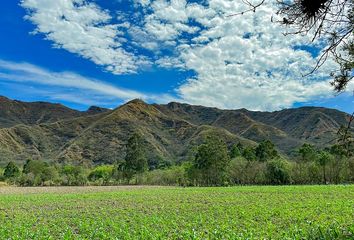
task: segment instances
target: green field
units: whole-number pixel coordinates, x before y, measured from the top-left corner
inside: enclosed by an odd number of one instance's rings
[[[50,188],[0,188],[0,239],[354,239],[354,185],[346,186],[319,186],[249,187],[211,188],[126,187]]]

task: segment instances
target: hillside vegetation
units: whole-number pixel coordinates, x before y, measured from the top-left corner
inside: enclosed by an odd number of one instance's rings
[[[349,116],[342,112],[332,109],[309,107],[290,109],[274,112],[254,112],[243,109],[237,110],[224,110],[178,103],[174,102],[166,105],[147,104],[140,100],[134,100],[113,110],[91,107],[87,112],[79,112],[60,105],[40,102],[32,103],[26,103],[1,97],[0,102],[0,166],[12,161],[22,164],[29,159],[36,159],[48,162],[54,162],[95,165],[100,164],[112,164],[125,156],[125,145],[128,139],[133,133],[138,131],[143,137],[148,149],[148,158],[151,162],[157,159],[163,159],[174,162],[185,161],[192,148],[200,144],[206,135],[217,135],[230,146],[238,142],[246,145],[253,146],[264,140],[271,140],[283,156],[290,156],[304,143],[309,143],[322,148],[334,144],[339,126],[347,123]]]

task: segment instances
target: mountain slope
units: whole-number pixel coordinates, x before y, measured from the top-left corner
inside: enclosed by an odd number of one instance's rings
[[[335,139],[337,131],[341,125],[347,125],[350,116],[347,114],[334,109],[315,107],[301,107],[303,108],[292,109],[288,109],[271,113],[249,112],[249,115],[258,121],[271,125],[286,132],[290,136],[297,139],[309,141],[315,144],[323,145],[331,142]]]
[[[138,132],[144,136],[148,157],[151,161],[162,158],[177,161],[181,160],[188,152],[189,146],[201,141],[204,132],[207,131],[217,134],[218,131],[227,131],[210,126],[205,127],[192,124],[187,121],[166,115],[152,105],[149,105],[139,100],[133,100],[100,119],[92,125],[82,134],[73,141],[70,146],[65,149],[61,155],[61,159],[65,161],[76,159],[76,161],[83,161],[88,155],[93,163],[111,163],[116,160],[124,157],[126,142],[133,132]],[[230,133],[223,133],[222,136],[227,141],[241,141],[251,145],[252,142]]]
[[[87,112],[82,112],[71,109],[60,104],[56,104],[44,102],[23,102],[9,99],[0,95],[0,128],[8,128],[14,126],[18,124],[33,125],[44,123],[50,123],[66,119],[70,119],[82,116],[92,115],[100,113],[109,111],[110,110],[102,108],[96,107],[90,107]]]
[[[322,108],[306,108],[290,109],[274,112],[253,112],[245,109],[235,110],[224,110],[178,103],[170,103],[166,105],[147,104],[140,100],[133,100],[113,110],[102,109],[97,107],[92,107],[86,112],[75,111],[58,104],[40,103],[23,103],[2,98],[0,106],[0,165],[12,160],[23,162],[29,158],[60,162],[71,162],[77,164],[90,164],[113,163],[124,158],[127,140],[133,132],[139,132],[144,137],[150,166],[154,165],[158,159],[165,159],[171,161],[183,161],[191,154],[193,147],[201,143],[204,137],[210,134],[218,136],[230,145],[234,143],[241,142],[246,145],[255,145],[259,142],[266,139],[271,139],[283,154],[289,154],[305,142],[315,144],[322,147],[328,144],[330,139],[334,139],[339,126],[346,123],[348,115],[337,110]]]
[[[187,120],[195,124],[206,124],[224,128],[233,133],[257,142],[267,139],[272,140],[283,153],[288,154],[293,150],[305,142],[308,142],[320,146],[325,146],[334,142],[338,130],[341,125],[346,125],[349,119],[349,115],[334,109],[315,107],[305,107],[293,109],[288,109],[272,112],[259,112],[249,111],[245,109],[233,110],[222,110],[214,108],[177,103],[170,103],[166,105],[156,105],[159,110],[167,114],[173,115]]]

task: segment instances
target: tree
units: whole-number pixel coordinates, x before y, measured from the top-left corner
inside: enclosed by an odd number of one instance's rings
[[[147,170],[148,167],[147,160],[145,153],[145,148],[143,140],[140,134],[136,133],[134,133],[129,139],[127,145],[126,155],[125,159],[124,170],[125,175],[128,181],[129,182],[133,176],[134,175],[141,173]],[[137,180],[136,178],[136,182],[137,184]]]
[[[241,156],[242,151],[243,147],[241,143],[237,143],[239,144],[234,144],[231,149],[230,152],[230,157],[231,159]]]
[[[316,150],[314,146],[310,144],[304,143],[298,151],[301,157],[302,162],[316,161],[315,160],[317,155]]]
[[[55,167],[51,166],[46,162],[37,160],[27,160],[23,167],[24,180],[22,184],[24,185],[31,186],[36,185],[34,186],[46,184],[45,183],[49,180],[49,184],[54,184],[53,181],[58,180],[59,176],[57,169]]]
[[[112,176],[114,168],[113,166],[109,165],[101,165],[103,166],[99,166],[92,170],[89,175],[88,178],[90,181],[94,181],[101,180],[104,185],[107,185]]]
[[[40,175],[43,170],[48,164],[44,162],[36,160],[27,160],[24,165],[23,168],[23,173],[27,174],[29,173],[33,173],[35,175]]]
[[[347,156],[347,152],[343,146],[341,145],[336,144],[332,146],[328,149],[329,153],[333,155],[334,156],[335,156],[340,159],[345,157]]]
[[[267,172],[266,174],[268,179],[271,184],[279,185],[280,184],[289,184],[291,180],[290,175],[290,167],[288,162],[280,158],[279,158],[271,160],[267,164]]]
[[[115,162],[112,174],[112,178],[118,183],[121,183],[122,179],[123,181],[125,176],[124,174],[125,160],[123,159],[117,159]]]
[[[200,179],[199,179],[202,184],[210,186],[211,185],[223,185],[227,177],[227,168],[229,164],[230,160],[226,143],[214,136],[208,136],[203,144],[198,147],[197,152],[195,156],[194,167],[199,173]]]
[[[275,150],[275,146],[270,140],[266,140],[264,141],[263,141],[257,146],[255,150],[255,154],[258,160],[259,161],[264,162],[272,159],[279,156],[279,155],[276,149]]]
[[[242,155],[243,157],[249,161],[256,161],[257,157],[256,158],[256,153],[254,148],[249,146],[250,147],[247,147],[243,150]]]
[[[42,170],[41,174],[41,178],[42,182],[46,182],[48,181],[50,185],[56,185],[59,179],[59,174],[57,169],[53,166],[47,166]]]
[[[5,168],[4,170],[4,174],[3,174],[6,179],[12,178],[14,177],[18,177],[20,175],[20,171],[18,167],[16,166],[14,162],[9,162]]]
[[[69,165],[65,165],[64,167],[63,165],[61,172],[63,179],[63,184],[68,185],[85,185],[87,182],[87,178],[83,168],[80,166]]]
[[[333,156],[329,153],[325,151],[320,151],[318,157],[318,164],[322,167],[323,177],[323,183],[326,184],[327,182],[326,172],[326,168],[327,164],[331,162],[332,159],[333,161]]]
[[[338,131],[337,134],[338,138],[337,139],[338,145],[345,151],[345,155],[348,157],[352,156],[354,152],[354,143],[353,130],[351,126],[352,123],[354,119],[354,112],[350,117],[348,122],[347,125],[348,126],[341,126]]]
[[[172,163],[164,158],[164,157],[160,155],[153,156],[155,157],[149,159],[148,162],[149,170],[153,170],[167,168],[173,165],[172,164]]]

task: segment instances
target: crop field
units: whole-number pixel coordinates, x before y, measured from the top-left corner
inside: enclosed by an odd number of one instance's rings
[[[354,239],[354,185],[345,186],[290,186],[280,187],[262,186],[219,188],[136,187],[79,187],[37,188],[0,188],[0,239]]]

